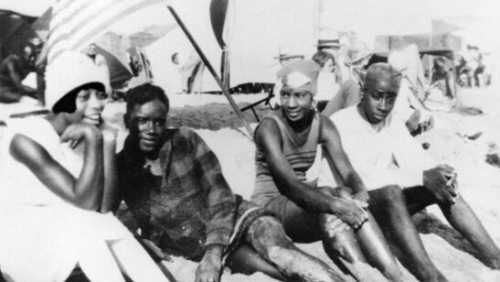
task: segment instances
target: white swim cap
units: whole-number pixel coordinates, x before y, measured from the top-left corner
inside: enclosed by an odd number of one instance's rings
[[[91,83],[99,83],[103,85],[106,92],[109,92],[110,88],[110,82],[109,73],[107,69],[96,65],[89,57],[81,53],[72,51],[68,51],[59,56],[46,67],[46,90],[45,99],[46,106],[50,111],[58,101],[71,91],[81,86]]]

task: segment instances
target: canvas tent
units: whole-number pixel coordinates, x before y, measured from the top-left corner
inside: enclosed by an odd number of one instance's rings
[[[0,59],[5,58],[7,55],[20,52],[20,48],[30,40],[28,39],[35,37],[36,34],[32,28],[32,24],[36,21],[36,17],[27,16],[13,11],[7,10],[0,10]]]

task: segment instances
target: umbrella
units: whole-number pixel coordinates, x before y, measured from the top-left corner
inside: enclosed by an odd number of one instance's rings
[[[49,33],[50,27],[50,22],[52,18],[52,7],[49,7],[32,25],[32,29],[36,32],[37,36],[44,42],[46,41]]]
[[[125,82],[132,78],[133,74],[129,62],[129,56],[126,49],[130,48],[130,43],[127,37],[113,32],[108,32],[98,38],[95,44],[97,54],[102,55],[106,60],[110,74],[111,86],[116,89],[122,88]]]
[[[144,30],[130,35],[129,39],[132,46],[135,47],[143,48],[153,43],[171,31],[177,27],[177,24],[172,24],[170,25],[165,25],[159,26],[155,25],[148,27]]]

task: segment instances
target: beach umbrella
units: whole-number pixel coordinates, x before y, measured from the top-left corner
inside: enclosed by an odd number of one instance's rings
[[[178,24],[172,24],[168,25],[154,25],[150,26],[139,32],[134,33],[129,35],[130,45],[134,47],[143,48],[155,42],[176,28]]]
[[[108,32],[97,39],[95,43],[95,47],[97,54],[102,55],[106,60],[107,65],[109,69],[111,85],[114,88],[122,88],[124,83],[134,76],[133,72],[130,66],[130,59],[127,51],[130,47],[130,43],[127,36],[118,34],[113,32]]]
[[[229,0],[212,0],[210,6],[210,18],[213,31],[218,44],[222,48],[221,61],[221,78],[225,86],[229,88],[230,67],[228,55],[228,51],[226,48],[226,44],[224,38],[225,25],[229,3]]]
[[[44,43],[47,39],[49,34],[50,26],[50,22],[52,18],[52,7],[49,7],[32,25],[32,29],[36,32],[37,35]]]

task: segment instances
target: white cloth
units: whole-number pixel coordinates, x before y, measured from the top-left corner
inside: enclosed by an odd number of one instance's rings
[[[317,93],[314,100],[318,101],[325,100],[330,101],[337,93],[340,88],[340,85],[336,82],[334,73],[324,72],[320,72],[319,75],[318,80]]]
[[[331,118],[339,133],[343,147],[354,169],[358,173],[369,190],[396,184],[402,187],[411,187],[423,184],[423,171],[436,166],[436,162],[429,157],[416,139],[411,136],[402,121],[390,115],[380,124],[375,126],[368,122],[360,115],[357,106],[353,106],[335,113]],[[342,185],[339,175],[332,173],[327,160],[323,158],[320,170],[319,186],[329,185],[334,187]]]
[[[52,157],[77,177],[82,167],[82,157],[77,155],[60,141],[59,137],[48,121],[42,118],[34,117],[22,119],[8,121],[8,132],[1,140],[0,159],[0,178],[3,182],[0,186],[0,220],[2,227],[0,234],[0,268],[7,281],[65,281],[78,262],[88,277],[93,276],[100,270],[104,270],[106,281],[123,281],[123,277],[107,244],[107,240],[118,241],[125,239],[133,239],[132,234],[111,213],[105,214],[84,210],[67,203],[43,185],[29,169],[11,157],[8,150],[13,136],[17,133],[21,133],[36,141],[48,151]]]

